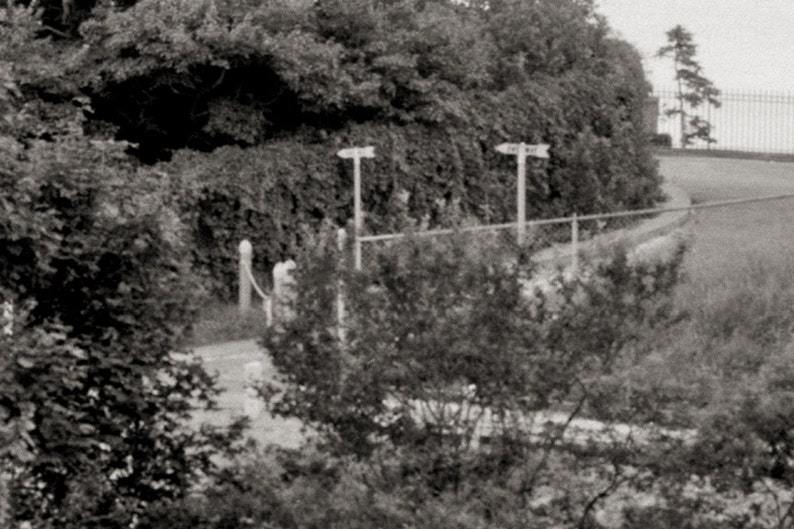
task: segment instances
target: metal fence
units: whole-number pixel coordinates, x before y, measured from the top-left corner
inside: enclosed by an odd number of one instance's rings
[[[724,91],[718,98],[722,104],[718,108],[708,104],[701,105],[694,113],[712,124],[712,136],[717,142],[710,145],[703,141],[694,141],[691,148],[753,152],[794,154],[794,93],[766,91]],[[666,116],[666,111],[677,107],[676,91],[671,88],[655,90],[654,94],[659,100],[659,113],[657,123],[657,132],[661,134],[669,134],[674,148],[681,147],[681,138],[679,116]]]

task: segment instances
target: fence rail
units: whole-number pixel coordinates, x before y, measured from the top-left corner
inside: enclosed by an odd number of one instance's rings
[[[752,152],[794,154],[794,92],[754,91],[724,91],[718,98],[722,104],[718,107],[705,103],[693,112],[712,124],[712,136],[717,142],[710,145],[703,141],[695,141],[691,147],[715,150],[734,150]],[[659,100],[659,111],[656,132],[670,135],[674,147],[681,147],[680,123],[678,116],[667,116],[666,111],[677,108],[676,90],[669,88],[662,88],[653,93]]]

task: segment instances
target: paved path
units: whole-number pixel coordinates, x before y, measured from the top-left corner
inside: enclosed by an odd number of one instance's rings
[[[758,203],[729,208],[701,211],[693,224],[693,244],[686,262],[693,279],[721,273],[746,262],[748,258],[779,254],[782,246],[794,247],[794,199],[767,203]],[[742,198],[773,194],[794,193],[794,164],[706,158],[670,157],[660,159],[660,169],[667,181],[680,187],[689,193],[694,202]],[[290,447],[297,446],[302,438],[298,421],[272,418],[265,410],[257,409],[260,404],[245,394],[246,364],[260,361],[264,378],[273,377],[273,368],[269,360],[253,340],[202,347],[195,351],[205,359],[208,370],[219,374],[218,384],[226,390],[219,399],[220,411],[210,414],[197,414],[196,421],[225,422],[232,416],[242,414],[247,410],[252,417],[251,436],[262,443],[276,443]]]

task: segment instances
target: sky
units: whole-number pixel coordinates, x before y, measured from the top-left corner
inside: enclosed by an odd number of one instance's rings
[[[679,24],[691,32],[698,47],[697,58],[703,68],[703,74],[714,82],[715,86],[723,91],[740,90],[794,92],[794,0],[596,0],[597,10],[608,18],[611,28],[621,37],[634,45],[642,55],[647,76],[655,88],[673,87],[672,62],[668,59],[657,59],[653,57],[656,51],[666,43],[665,32]]]

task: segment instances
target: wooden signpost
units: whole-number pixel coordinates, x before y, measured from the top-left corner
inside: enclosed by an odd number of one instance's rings
[[[362,228],[361,189],[361,158],[374,158],[375,155],[373,146],[359,147],[346,148],[338,151],[337,155],[344,159],[348,159],[352,158],[354,162],[354,240],[355,266],[357,270],[361,270],[361,245],[360,236]]]
[[[523,143],[504,143],[496,146],[496,150],[503,154],[517,156],[517,243],[523,244],[526,225],[526,157],[530,156],[539,158],[548,159],[549,155],[548,153],[549,145],[545,144],[530,145]]]

